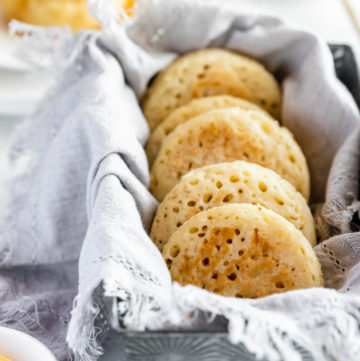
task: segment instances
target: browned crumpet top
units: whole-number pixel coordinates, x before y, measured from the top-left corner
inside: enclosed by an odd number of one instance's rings
[[[285,218],[304,234],[312,246],[315,246],[316,238],[312,214],[304,198],[289,182],[283,179],[273,171],[255,164],[242,161],[237,161],[230,163],[220,163],[196,169],[185,175],[182,179],[167,195],[158,208],[151,230],[151,238],[161,251],[174,231],[194,215],[204,210],[230,203],[244,203],[259,204],[274,211]]]
[[[305,158],[300,148],[289,131],[285,128],[280,126],[278,122],[258,111],[245,111],[238,108],[227,108],[206,112],[180,125],[165,138],[151,171],[151,189],[155,197],[161,201],[165,196],[180,180],[182,176],[191,170],[207,165],[238,160],[243,160],[261,165],[271,169],[290,182],[308,201],[310,190],[310,180],[309,173]]]
[[[232,51],[221,49],[204,49],[184,55],[160,72],[148,89],[143,99],[142,105],[144,113],[152,131],[176,108],[187,103],[192,99],[216,95],[226,94],[243,98],[255,103],[273,115],[278,120],[280,116],[281,100],[280,87],[271,73],[267,71],[263,65],[256,61]]]
[[[150,167],[151,167],[157,155],[163,140],[166,136],[180,124],[185,122],[190,119],[203,113],[212,110],[233,107],[238,107],[244,110],[256,110],[265,112],[263,109],[253,103],[240,98],[227,95],[219,95],[217,96],[211,96],[203,98],[194,99],[187,104],[180,107],[175,110],[168,116],[167,116],[163,122],[159,124],[150,136],[146,146],[146,151]]]
[[[168,266],[173,280],[183,285],[191,284],[225,296],[255,298],[290,290],[322,286],[323,282],[320,264],[310,244],[300,231],[284,218],[272,211],[258,206],[247,204],[232,204],[213,208],[199,213],[187,221],[174,232],[164,249],[163,256]]]

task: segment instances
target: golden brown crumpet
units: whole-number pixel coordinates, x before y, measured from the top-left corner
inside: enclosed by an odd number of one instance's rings
[[[15,19],[31,24],[43,26],[70,26],[74,32],[84,29],[100,29],[100,24],[90,13],[88,9],[86,0],[0,0],[0,13],[3,13],[5,20],[9,21]],[[135,0],[112,0],[116,9],[124,9],[129,15],[133,14],[131,9],[135,6]]]
[[[185,122],[190,119],[203,113],[212,110],[233,107],[238,107],[244,110],[254,110],[263,111],[267,114],[264,110],[255,104],[240,98],[227,95],[220,95],[216,96],[211,96],[202,98],[194,99],[187,104],[180,107],[175,110],[161,123],[157,127],[150,136],[146,147],[146,151],[150,167],[151,167],[157,155],[163,140],[166,136],[180,124]]]
[[[247,204],[232,204],[213,208],[199,213],[191,218],[175,231],[166,245],[163,252],[163,256],[168,266],[173,280],[183,285],[191,284],[225,296],[252,298],[261,297],[290,290],[322,286],[323,282],[320,264],[310,244],[300,231],[284,218],[272,211],[258,206]]]
[[[165,196],[180,180],[182,176],[191,170],[207,165],[238,160],[243,160],[261,165],[275,171],[283,178],[287,180],[308,200],[310,189],[309,173],[305,158],[300,148],[289,131],[285,128],[280,126],[278,122],[258,111],[245,111],[238,108],[227,108],[204,113],[181,124],[165,138],[151,171],[151,191],[160,202]]]
[[[280,116],[281,106],[281,95],[280,88],[272,74],[265,69],[263,65],[256,61],[232,51],[221,49],[204,49],[184,55],[160,72],[148,89],[143,99],[142,105],[144,113],[152,131],[173,111],[180,106],[189,103],[192,99],[216,95],[227,94],[246,99],[265,109],[278,120]]]
[[[175,230],[196,214],[204,210],[231,203],[242,203],[259,204],[274,211],[286,219],[302,232],[313,247],[316,242],[316,238],[312,214],[304,198],[289,182],[283,179],[273,171],[255,164],[242,161],[236,161],[231,163],[221,163],[196,169],[185,175],[179,183],[167,195],[158,208],[151,230],[151,238],[161,251]]]

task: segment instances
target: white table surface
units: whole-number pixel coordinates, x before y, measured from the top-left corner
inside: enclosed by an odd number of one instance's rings
[[[352,46],[358,59],[360,59],[360,35],[356,30],[345,8],[343,0],[220,0],[218,1],[229,2],[243,9],[243,11],[258,14],[267,14],[277,16],[282,18],[287,22],[313,32],[324,38],[327,42],[340,43],[346,43]],[[23,117],[34,109],[37,101],[45,91],[49,83],[49,76],[29,73],[22,71],[18,72],[11,70],[1,68],[1,58],[6,59],[6,63],[9,63],[8,56],[4,53],[9,51],[9,46],[2,50],[1,45],[5,43],[0,41],[0,123],[5,119],[10,121],[15,118]],[[0,133],[0,139],[8,136],[12,130],[11,121],[6,128],[2,127],[2,136]],[[359,5],[360,10],[360,0],[347,0]],[[0,40],[4,35],[0,33]]]
[[[360,60],[360,35],[356,30],[341,0],[221,0],[231,2],[242,8],[246,12],[274,15],[282,18],[287,22],[313,32],[324,38],[328,43],[345,43],[352,46],[358,59]],[[6,160],[6,153],[11,135],[15,127],[23,121],[24,115],[29,113],[34,107],[37,101],[45,91],[51,79],[47,76],[43,75],[12,71],[0,68],[0,209],[5,196],[2,192],[1,181],[7,173]],[[21,109],[20,116],[10,110],[14,108],[11,103],[19,105],[15,107]],[[110,355],[103,360],[110,361],[115,361],[116,357]],[[0,48],[0,53],[5,50]],[[359,2],[360,0],[350,0]]]
[[[334,43],[347,43],[353,47],[359,60],[360,58],[360,36],[351,20],[342,0],[225,0],[243,6],[244,10],[253,13],[260,13],[278,16],[283,18],[286,22],[312,32],[324,38],[327,42]],[[360,0],[349,0],[349,2],[360,5]],[[359,10],[359,5],[355,7]]]

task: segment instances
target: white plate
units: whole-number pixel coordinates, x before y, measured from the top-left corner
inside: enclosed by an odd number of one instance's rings
[[[25,117],[32,112],[50,84],[50,78],[49,74],[37,72],[29,65],[16,58],[15,51],[19,43],[19,39],[12,38],[6,32],[5,28],[0,22],[0,117]]]
[[[17,72],[6,69],[0,69],[0,116],[19,117],[25,117],[34,111],[40,99],[41,99],[52,82],[52,79],[50,74],[33,71],[23,72]]]
[[[24,333],[7,328],[0,327],[0,354],[8,358],[12,361],[57,361],[55,357],[47,347],[38,341],[34,338]]]

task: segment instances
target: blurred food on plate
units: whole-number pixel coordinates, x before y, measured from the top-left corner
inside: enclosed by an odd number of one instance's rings
[[[0,361],[9,361],[11,360],[1,355],[0,356]]]
[[[0,0],[0,12],[5,22],[15,19],[21,21],[35,25],[48,26],[70,26],[74,32],[84,29],[99,29],[101,24],[91,15],[88,9],[86,0]],[[117,9],[125,9],[130,16],[136,0],[111,0]]]

